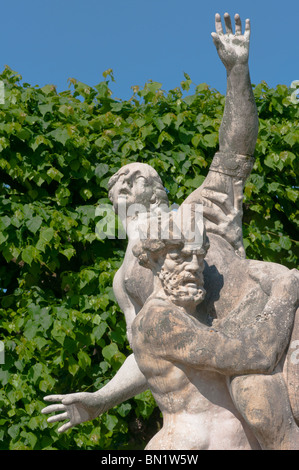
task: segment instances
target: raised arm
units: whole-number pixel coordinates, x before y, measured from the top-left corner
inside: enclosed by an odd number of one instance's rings
[[[226,69],[227,75],[227,88],[225,108],[219,135],[219,151],[222,152],[235,155],[252,156],[254,152],[258,130],[258,119],[256,106],[252,90],[248,65],[250,32],[250,22],[248,18],[246,21],[244,34],[242,34],[241,20],[238,14],[235,15],[235,34],[233,34],[230,16],[227,12],[224,17],[226,29],[225,35],[223,32],[220,14],[216,14],[215,21],[215,26],[216,32],[212,33],[213,40],[217,50],[218,54]]]
[[[230,16],[226,13],[224,17],[226,32],[223,32],[220,14],[216,14],[215,21],[215,31],[211,34],[219,56],[226,69],[227,79],[227,89],[225,107],[219,134],[219,150],[215,155],[208,174],[202,186],[197,189],[186,199],[185,203],[198,202],[203,204],[203,212],[207,232],[219,235],[231,244],[238,255],[244,258],[245,254],[242,237],[242,214],[243,190],[244,184],[251,171],[254,162],[253,155],[258,132],[258,117],[250,79],[248,63],[250,31],[250,21],[246,20],[245,30],[243,35],[240,16],[235,14],[235,34],[233,34]]]

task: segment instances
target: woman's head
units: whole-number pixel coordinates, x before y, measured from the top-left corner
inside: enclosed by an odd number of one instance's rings
[[[143,204],[147,210],[151,207],[157,207],[163,204],[168,206],[168,200],[167,195],[162,183],[161,179],[156,171],[150,165],[142,163],[134,162],[120,168],[110,179],[108,183],[109,197],[113,205],[116,212],[118,212],[118,206],[121,201],[125,200],[128,208],[132,204]]]

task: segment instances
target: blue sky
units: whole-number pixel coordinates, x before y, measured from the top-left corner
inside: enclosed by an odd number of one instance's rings
[[[68,78],[73,77],[92,86],[103,80],[102,73],[109,68],[113,69],[116,82],[111,85],[114,97],[129,99],[132,94],[131,87],[135,85],[142,87],[150,79],[162,83],[162,88],[167,91],[179,85],[186,71],[196,85],[204,81],[224,94],[226,87],[225,70],[217,55],[211,36],[214,29],[214,16],[217,11],[222,15],[227,11],[233,16],[239,12],[244,26],[246,17],[251,19],[250,69],[252,82],[256,84],[264,80],[272,87],[280,83],[290,85],[293,80],[299,80],[299,47],[298,28],[299,0],[262,0],[258,1],[214,0],[207,1],[193,0],[16,0],[1,3],[1,72],[6,64],[22,75],[24,82],[41,86],[50,83],[57,86],[58,92],[68,88]]]

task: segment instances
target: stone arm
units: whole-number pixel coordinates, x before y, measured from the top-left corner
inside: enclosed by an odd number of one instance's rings
[[[42,410],[42,414],[58,413],[47,419],[49,423],[64,421],[64,423],[57,431],[64,432],[76,425],[95,419],[105,412],[117,405],[148,389],[148,385],[144,376],[140,371],[133,354],[131,354],[126,360],[115,376],[109,383],[99,390],[93,393],[83,392],[60,395],[54,395],[46,396],[43,400],[53,403]]]
[[[227,154],[227,158],[232,155],[237,159],[237,155],[248,156],[253,156],[258,132],[258,116],[250,78],[248,62],[249,52],[250,26],[250,21],[246,19],[246,23],[244,35],[241,34],[241,21],[239,15],[235,15],[235,35],[233,35],[231,21],[229,15],[225,13],[226,34],[223,34],[220,16],[216,14],[216,33],[212,33],[213,40],[217,49],[219,56],[226,68],[227,76],[227,89],[224,113],[219,134],[219,152]]]
[[[281,279],[277,280],[272,289],[272,293],[261,312],[253,314],[251,321],[246,323],[245,327],[240,323],[238,328],[234,330],[234,335],[228,334],[226,330],[220,328],[207,327],[176,308],[172,309],[160,307],[155,314],[155,326],[150,329],[152,337],[148,346],[152,348],[151,354],[157,355],[171,362],[201,370],[212,370],[228,376],[248,374],[271,374],[281,357],[289,342],[298,301],[298,281],[291,273]],[[151,314],[154,315],[154,306]],[[149,337],[145,333],[144,338]],[[158,333],[153,335],[153,331]]]
[[[248,64],[249,50],[250,26],[249,20],[246,20],[245,32],[243,36],[239,14],[235,16],[235,34],[233,34],[230,16],[225,13],[224,18],[226,29],[226,34],[223,33],[220,15],[216,14],[215,23],[216,33],[212,33],[213,40],[220,58],[225,66],[227,74],[227,89],[225,107],[219,134],[219,149],[214,158],[207,176],[202,186],[196,190],[186,199],[185,203],[197,202],[203,204],[203,213],[205,220],[207,232],[218,234],[232,245],[239,256],[245,258],[242,237],[242,212],[243,190],[244,184],[251,171],[254,162],[253,155],[258,132],[258,116],[251,84]]]
[[[132,341],[132,337],[131,326],[133,321],[141,307],[138,308],[133,302],[127,292],[124,284],[124,280],[123,265],[116,273],[113,280],[113,290],[118,304],[121,309],[124,313],[126,321],[127,331],[127,337],[130,345]]]

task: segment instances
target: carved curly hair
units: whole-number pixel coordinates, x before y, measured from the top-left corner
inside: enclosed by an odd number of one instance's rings
[[[181,239],[146,239],[138,241],[133,247],[132,251],[135,257],[137,258],[140,265],[146,268],[151,269],[155,266],[155,263],[159,256],[165,254],[172,248],[178,249],[182,249],[184,245],[184,241]]]

